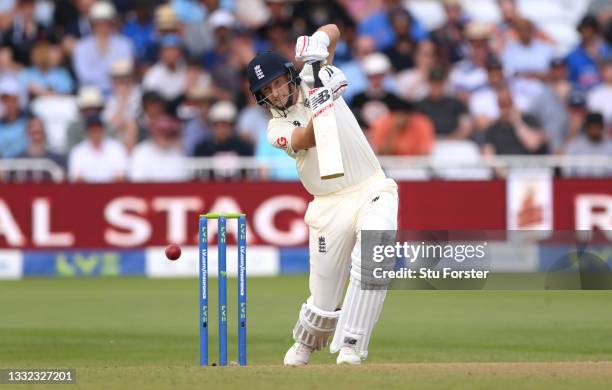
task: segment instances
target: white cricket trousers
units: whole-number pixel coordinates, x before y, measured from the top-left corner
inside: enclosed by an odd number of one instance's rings
[[[317,197],[309,204],[304,220],[309,226],[310,275],[309,286],[313,304],[322,310],[333,311],[340,307],[344,293],[345,287],[352,263],[360,268],[361,260],[360,230],[397,230],[398,199],[397,184],[380,172],[359,185],[331,195]]]

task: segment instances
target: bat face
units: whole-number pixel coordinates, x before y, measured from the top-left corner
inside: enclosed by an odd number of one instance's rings
[[[320,87],[309,90],[309,98],[310,104],[313,114],[313,124],[317,148],[320,176],[324,180],[342,177],[344,174],[341,151],[334,108],[333,96],[330,88]]]

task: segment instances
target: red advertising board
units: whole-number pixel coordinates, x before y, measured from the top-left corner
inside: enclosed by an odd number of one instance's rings
[[[0,186],[0,248],[46,248],[63,247],[106,248],[110,247],[131,248],[165,245],[170,242],[195,245],[197,234],[197,215],[203,211],[242,211],[248,213],[249,243],[282,246],[299,246],[307,244],[307,228],[302,219],[311,198],[298,183],[258,182],[231,183],[141,184],[13,184]],[[505,181],[466,182],[430,181],[430,182],[400,182],[400,226],[405,229],[506,229]],[[612,230],[612,180],[555,180],[554,184],[554,225],[556,229],[573,229],[580,225]],[[231,234],[235,229],[231,224],[227,232]]]

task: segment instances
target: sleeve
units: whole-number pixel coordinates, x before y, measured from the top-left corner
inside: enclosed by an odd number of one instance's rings
[[[292,134],[295,127],[288,123],[284,123],[280,121],[272,119],[268,124],[267,139],[270,144],[274,147],[282,150],[286,152],[290,157],[295,158],[298,154],[291,148],[292,142]]]

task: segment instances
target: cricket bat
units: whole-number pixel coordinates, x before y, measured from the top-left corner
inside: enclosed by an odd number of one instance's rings
[[[332,179],[344,176],[344,171],[341,151],[336,119],[335,116],[333,96],[330,88],[324,87],[318,75],[320,68],[320,62],[316,62],[312,64],[315,84],[313,89],[309,90],[309,100],[312,111],[312,118],[318,158],[319,170],[321,179],[325,180]]]

